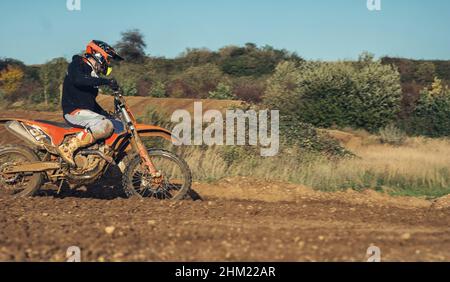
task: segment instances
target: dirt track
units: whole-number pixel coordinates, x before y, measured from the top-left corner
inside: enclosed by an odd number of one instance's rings
[[[204,201],[188,201],[176,202],[152,200],[123,200],[120,188],[113,185],[119,181],[111,176],[101,184],[81,191],[63,191],[63,197],[56,197],[53,189],[45,189],[39,197],[16,200],[6,196],[0,197],[0,261],[64,261],[67,247],[79,246],[83,261],[274,261],[366,261],[366,249],[373,244],[381,249],[382,261],[450,261],[450,198],[446,197],[433,202],[414,198],[394,198],[369,191],[361,193],[351,191],[339,193],[320,193],[301,186],[242,178],[226,179],[216,184],[194,184],[194,188],[204,197]]]
[[[204,197],[204,201],[188,201],[176,202],[152,200],[129,200],[121,198],[120,190],[112,187],[115,179],[110,179],[109,183],[78,192],[64,191],[64,197],[54,197],[53,190],[48,190],[39,197],[17,200],[7,197],[0,198],[0,260],[27,261],[65,261],[65,251],[70,246],[80,246],[82,253],[82,260],[90,261],[254,261],[364,261],[367,248],[373,243],[381,249],[383,260],[396,261],[450,261],[450,218],[449,199],[441,199],[434,203],[423,200],[382,196],[370,192],[364,193],[348,192],[329,194],[316,192],[299,186],[276,183],[264,183],[246,179],[230,179],[214,185],[198,184],[194,186]]]

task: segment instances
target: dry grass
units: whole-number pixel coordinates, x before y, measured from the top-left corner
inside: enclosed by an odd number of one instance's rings
[[[192,147],[172,148],[184,157],[192,169],[195,181],[211,181],[238,176],[247,176],[264,180],[273,180],[297,183],[324,191],[332,191],[350,189],[360,190],[365,189],[374,189],[396,195],[439,197],[450,193],[450,141],[446,139],[408,138],[393,128],[387,128],[378,136],[372,135],[362,130],[355,130],[347,129],[343,131],[324,129],[319,130],[341,142],[344,147],[354,153],[357,157],[349,159],[331,160],[325,157],[315,154],[301,152],[291,148],[281,147],[280,153],[277,157],[263,158],[259,156],[259,149],[254,148],[221,146],[217,147]],[[168,117],[152,115],[153,109],[147,109],[146,116],[166,127],[171,128],[162,122]],[[389,140],[402,141],[385,143]],[[159,144],[152,147],[160,147]]]
[[[196,180],[210,181],[233,176],[249,176],[260,179],[285,181],[297,183],[325,191],[333,191],[347,189],[374,189],[396,195],[424,196],[433,198],[445,195],[450,193],[450,141],[442,139],[408,138],[403,146],[394,146],[372,142],[375,136],[368,136],[371,140],[367,146],[364,141],[352,149],[358,158],[334,161],[319,156],[303,155],[293,151],[284,151],[276,158],[261,158],[255,153],[242,149],[232,163],[225,161],[223,147],[208,148],[201,150],[197,147],[191,147],[184,150],[183,154],[192,168]],[[354,140],[348,140],[350,144],[354,144]]]

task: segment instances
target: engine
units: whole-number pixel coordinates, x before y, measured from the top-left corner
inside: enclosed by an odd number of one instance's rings
[[[79,174],[83,174],[91,171],[95,169],[99,164],[102,160],[99,156],[91,155],[83,155],[82,153],[78,153],[74,158],[77,167],[76,172]]]
[[[71,168],[68,172],[68,179],[70,183],[75,184],[87,184],[92,182],[98,179],[102,174],[105,167],[107,163],[106,160],[99,155],[94,152],[99,152],[106,155],[108,152],[107,146],[96,144],[92,146],[83,150],[78,151],[74,157],[77,168]]]

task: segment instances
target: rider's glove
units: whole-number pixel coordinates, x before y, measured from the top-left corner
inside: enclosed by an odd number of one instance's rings
[[[109,80],[109,84],[107,85],[112,89],[110,90],[117,91],[118,91],[120,87],[119,86],[118,82],[114,79],[110,79],[112,80]]]

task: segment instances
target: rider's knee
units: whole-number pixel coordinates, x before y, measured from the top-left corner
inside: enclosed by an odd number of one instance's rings
[[[114,126],[112,122],[110,120],[106,119],[104,119],[95,126],[95,128],[91,128],[91,133],[92,131],[93,136],[96,140],[103,139],[105,139],[109,137],[113,134],[114,130]]]

